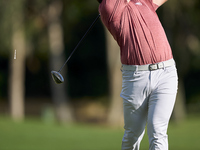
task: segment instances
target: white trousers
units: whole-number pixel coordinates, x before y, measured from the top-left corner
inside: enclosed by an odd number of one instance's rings
[[[177,73],[175,65],[170,67],[169,67],[152,71],[134,71],[122,70],[123,81],[122,86],[122,90],[120,95],[123,99],[124,115],[124,128],[125,130],[122,142],[122,150],[139,150],[141,140],[142,140],[145,131],[145,127],[147,124],[147,131],[149,139],[149,150],[168,150],[168,141],[167,130],[169,121],[174,105],[176,97],[178,80]]]

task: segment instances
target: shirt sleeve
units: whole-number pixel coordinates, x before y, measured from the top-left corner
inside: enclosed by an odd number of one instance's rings
[[[119,12],[122,12],[119,10],[122,10],[126,5],[125,0],[102,0],[102,2],[99,6],[99,12],[101,15],[101,19],[107,19],[105,20],[110,21],[115,20],[118,15]]]

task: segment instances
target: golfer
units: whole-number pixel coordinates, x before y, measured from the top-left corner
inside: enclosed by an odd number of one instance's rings
[[[167,0],[98,0],[100,4],[99,6],[99,10],[103,24],[104,24],[117,42],[120,48],[121,61],[122,65],[122,90],[120,95],[123,99],[124,115],[124,128],[125,130],[122,142],[122,150],[139,150],[141,140],[142,140],[145,131],[145,127],[147,124],[147,130],[149,141],[149,150],[168,150],[168,141],[167,130],[170,117],[174,106],[177,90],[178,77],[171,49],[164,30],[155,11]]]

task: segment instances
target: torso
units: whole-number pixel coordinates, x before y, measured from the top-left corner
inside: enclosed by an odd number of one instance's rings
[[[131,65],[139,65],[150,64],[168,60],[172,58],[172,52],[165,33],[163,28],[156,13],[157,6],[150,0],[131,0],[128,3],[127,0],[103,0],[99,7],[100,12],[102,21],[108,29],[115,39],[120,47],[121,55],[121,60],[122,64]]]

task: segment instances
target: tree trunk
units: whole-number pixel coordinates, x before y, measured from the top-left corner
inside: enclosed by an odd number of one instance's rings
[[[111,100],[109,112],[108,117],[108,122],[110,125],[119,126],[123,126],[124,123],[123,118],[123,104],[122,99],[120,96],[121,89],[122,83],[122,77],[120,69],[121,68],[120,55],[120,50],[118,45],[111,35],[108,31],[106,28],[106,38],[107,44],[106,42],[107,47],[107,51],[109,76],[109,80],[110,84],[109,83],[110,100]]]
[[[178,67],[177,68],[179,75],[178,92],[177,94],[175,106],[173,111],[172,118],[177,122],[178,122],[184,119],[186,115],[186,103],[185,105],[186,99],[185,95],[183,79],[188,70],[190,62],[189,64],[189,62],[190,58],[188,57],[189,55],[185,49],[185,47],[183,44],[178,47],[176,46],[178,42],[177,43],[177,39],[180,40],[179,36],[176,35],[180,34],[173,31],[175,31],[174,28],[178,28],[176,26],[177,9],[180,4],[177,0],[174,1],[168,1],[170,2],[166,3],[166,6],[162,8],[163,13],[162,16],[159,16],[163,19],[163,23],[165,26],[166,34],[168,35],[169,39],[170,42],[171,40],[170,46],[171,44],[173,55],[174,55],[176,59],[175,60],[176,62]],[[184,24],[185,22],[186,21],[182,22]],[[185,38],[182,36],[180,36],[184,38],[182,40]],[[178,64],[182,64],[181,65],[178,65]],[[184,65],[182,65],[183,64],[184,62]]]
[[[55,1],[49,6],[48,13],[48,20],[49,22],[48,27],[48,31],[50,47],[50,64],[51,68],[58,70],[63,65],[65,61],[64,52],[63,33],[62,25],[61,24],[60,17],[62,10],[62,5],[61,1]],[[65,84],[67,83],[66,81],[62,84],[56,85],[51,78],[51,88],[52,98],[55,105],[56,115],[58,120],[62,123],[67,122],[71,122],[73,118],[72,117],[72,113],[69,104],[68,98],[66,92]],[[63,69],[62,72],[63,77],[65,78],[65,73],[66,75],[65,69]]]
[[[173,118],[176,122],[180,122],[181,121],[185,118],[186,114],[186,110],[185,101],[186,100],[185,95],[183,80],[179,79],[178,91],[175,105],[173,113]]]
[[[24,86],[25,78],[25,42],[23,22],[23,15],[22,11],[23,11],[22,7],[24,2],[23,0],[19,0],[12,3],[13,14],[11,19],[12,25],[12,50],[12,54],[10,59],[9,88],[9,96],[11,113],[11,117],[15,120],[23,120],[24,116],[24,96],[25,90]]]

